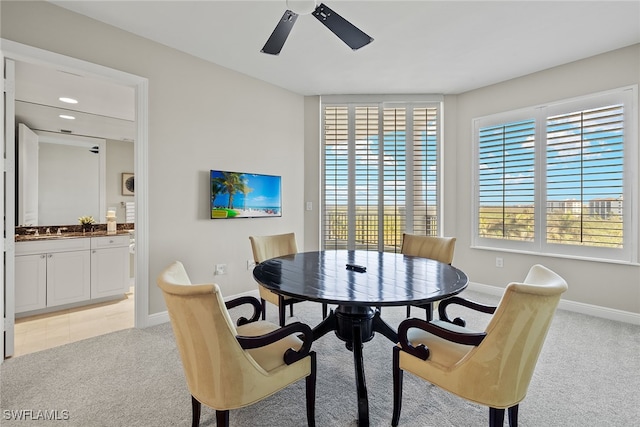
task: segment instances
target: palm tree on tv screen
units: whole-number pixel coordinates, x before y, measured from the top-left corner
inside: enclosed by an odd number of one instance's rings
[[[211,180],[211,207],[214,208],[215,206],[215,200],[218,195],[223,193],[225,191],[225,187],[222,178],[215,178]]]
[[[235,193],[240,192],[246,194],[244,189],[247,187],[247,179],[241,176],[244,174],[235,173],[231,172],[223,172],[223,176],[222,180],[225,190],[229,195],[228,208],[233,210],[233,201]]]

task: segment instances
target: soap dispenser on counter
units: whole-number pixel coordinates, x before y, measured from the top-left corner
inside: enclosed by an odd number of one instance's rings
[[[107,219],[107,235],[115,235],[117,231],[116,218],[115,208],[110,208],[107,212],[106,221]]]

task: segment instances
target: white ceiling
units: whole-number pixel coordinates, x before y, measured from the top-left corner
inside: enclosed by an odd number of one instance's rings
[[[16,61],[15,70],[16,77],[15,88],[15,110],[16,122],[25,124],[33,130],[104,138],[118,140],[133,140],[135,136],[135,93],[133,88],[114,84],[103,80],[99,80],[21,61]],[[76,99],[78,104],[67,104],[59,100],[60,96]],[[74,120],[62,119],[59,115],[72,116]]]
[[[234,70],[304,95],[329,94],[425,93],[456,94],[591,56],[640,42],[640,1],[370,1],[324,0],[328,6],[374,38],[374,42],[354,52],[311,15],[300,15],[279,57],[259,52],[287,7],[287,0],[237,1],[52,1],[52,3]]]
[[[303,95],[350,94],[456,94],[546,69],[640,42],[640,1],[385,1],[325,0],[328,6],[374,38],[374,42],[354,52],[311,15],[300,15],[279,56],[262,54],[260,50],[288,7],[287,0],[235,1],[146,1],[49,1],[57,5],[231,69]],[[131,139],[135,133],[133,90],[57,71],[18,64],[16,88],[18,117],[35,128],[59,131],[66,128],[76,134],[98,136],[111,139]],[[60,108],[73,109],[77,119],[71,122],[59,120]],[[80,103],[70,107],[56,102],[59,95],[79,98]],[[309,3],[314,0],[300,0],[296,3]]]

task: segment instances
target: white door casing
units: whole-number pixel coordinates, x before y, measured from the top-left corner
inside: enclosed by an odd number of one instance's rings
[[[3,325],[3,340],[0,349],[5,357],[13,355],[14,351],[15,298],[15,289],[14,285],[15,269],[14,265],[15,257],[15,245],[13,237],[15,232],[15,202],[15,186],[15,70],[15,62],[3,54],[4,72],[4,92],[3,115],[4,132],[2,132],[4,152],[4,173],[0,179],[5,182],[0,183],[0,193],[5,192],[4,197],[0,197],[2,207],[0,211],[4,212],[4,229],[6,238],[2,240],[4,261],[0,267],[0,275],[4,280],[4,299],[0,307],[3,307],[4,318]],[[4,358],[4,357],[0,357],[0,364]]]
[[[134,148],[136,185],[135,204],[136,251],[135,258],[135,328],[144,328],[149,322],[148,294],[149,290],[148,265],[148,100],[148,79],[96,64],[4,39],[0,39],[0,57],[11,60],[16,60],[48,66],[61,70],[90,77],[108,80],[135,89],[136,117],[136,133]],[[4,284],[6,300],[2,302],[2,292],[0,292],[0,305],[5,307],[5,321],[3,322],[5,337],[12,336],[4,345],[0,343],[0,352],[6,356],[13,353],[13,329],[15,304],[13,299],[14,285],[13,272],[8,271],[9,266],[13,270],[15,251],[14,239],[10,238],[4,241],[5,261],[0,268],[5,268]],[[5,232],[7,236],[14,236],[15,213],[15,194],[4,193],[4,187],[15,188],[15,156],[11,161],[5,160],[7,176],[12,175],[14,179],[11,183],[7,181],[5,186],[0,185],[0,202],[4,207],[4,200],[7,200],[6,215],[11,213],[11,217],[5,215]],[[3,113],[4,119],[4,140],[5,150],[15,144],[6,144],[6,141],[15,141],[14,119],[15,113],[13,107],[10,112],[5,108]],[[12,303],[7,303],[10,298]]]

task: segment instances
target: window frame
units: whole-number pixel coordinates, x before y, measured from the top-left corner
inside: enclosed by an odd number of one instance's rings
[[[502,251],[616,263],[638,264],[638,187],[638,173],[640,169],[638,131],[638,84],[614,89],[548,103],[541,105],[479,117],[472,120],[473,158],[472,190],[473,194],[471,240],[472,248]],[[546,242],[546,211],[548,190],[546,184],[547,119],[557,115],[603,107],[610,103],[624,104],[623,207],[623,248],[612,248],[552,243]],[[480,148],[479,133],[480,129],[503,124],[507,124],[526,119],[535,119],[534,212],[534,238],[531,242],[489,238],[479,236],[479,207]]]

